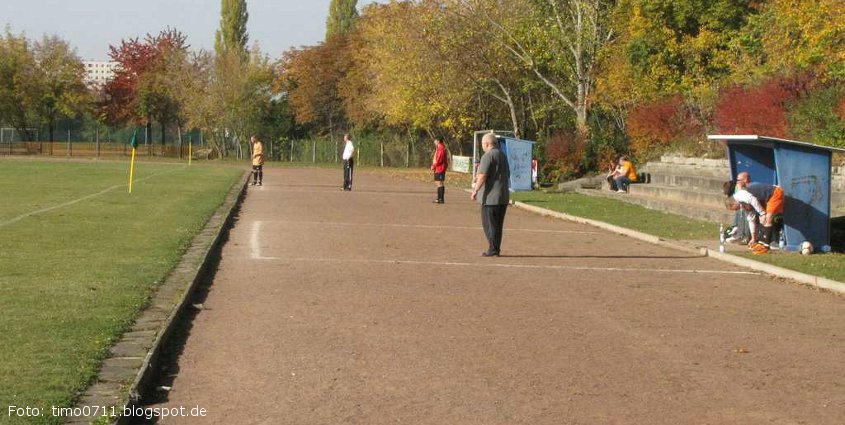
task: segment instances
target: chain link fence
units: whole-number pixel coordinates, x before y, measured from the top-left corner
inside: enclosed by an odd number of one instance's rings
[[[89,123],[86,127],[78,122],[67,122],[53,129],[53,142],[49,141],[49,128],[35,128],[22,132],[8,128],[0,128],[0,156],[15,155],[66,157],[109,158],[131,156],[129,142],[136,127],[113,128]],[[352,139],[356,149],[356,161],[359,166],[392,167],[429,167],[435,147],[430,139],[416,136],[391,134],[377,135],[361,135]],[[333,137],[298,139],[277,138],[265,141],[265,154],[270,161],[322,164],[340,162],[344,144],[340,135]],[[138,144],[137,155],[156,157],[185,158],[190,154],[195,158],[214,159],[216,155],[205,141],[202,132],[183,133],[180,143],[177,131],[166,132],[164,141],[161,140],[160,129],[155,129],[148,135],[145,127],[139,127],[137,136]],[[249,152],[248,144],[243,143],[244,152]]]
[[[433,143],[427,140],[386,136],[362,136],[353,139],[356,151],[355,157],[358,165],[385,167],[427,167],[431,162],[434,149]],[[324,138],[285,140],[276,141],[269,143],[269,156],[270,160],[304,163],[339,163],[344,146],[343,139],[339,138]]]

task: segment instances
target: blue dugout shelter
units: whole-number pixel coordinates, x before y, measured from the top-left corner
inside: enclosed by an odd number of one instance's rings
[[[507,155],[510,172],[510,176],[509,187],[511,191],[524,190],[532,190],[532,169],[533,149],[535,142],[504,136],[497,133],[497,138],[501,150]],[[481,137],[485,134],[493,131],[479,131],[475,133],[473,151],[473,178],[477,171],[477,164],[483,152],[480,146]]]
[[[786,250],[798,250],[802,242],[810,241],[816,249],[826,252],[830,251],[831,173],[831,158],[834,151],[845,152],[845,150],[778,138],[754,135],[708,135],[709,141],[726,141],[732,180],[741,172],[748,172],[752,182],[766,183],[779,186],[784,190],[785,202],[783,214]]]

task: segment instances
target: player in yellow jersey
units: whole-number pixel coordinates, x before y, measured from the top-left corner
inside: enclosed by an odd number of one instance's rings
[[[252,168],[253,180],[252,185],[257,185],[261,186],[263,181],[263,167],[264,161],[263,142],[254,135],[249,139],[252,146]]]

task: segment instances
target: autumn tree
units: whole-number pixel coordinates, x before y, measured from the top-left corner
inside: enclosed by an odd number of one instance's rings
[[[328,40],[333,36],[340,34],[348,34],[353,28],[358,17],[357,4],[357,0],[331,0],[329,11],[329,15],[326,22],[326,40]]]
[[[171,76],[182,67],[187,49],[186,37],[177,30],[169,28],[154,36],[148,34],[144,40],[137,39],[123,40],[119,46],[110,46],[110,56],[119,66],[113,78],[105,85],[106,102],[103,106],[108,121],[112,123],[123,123],[146,124],[148,136],[152,134],[152,121],[157,119],[162,127],[161,142],[165,141],[166,125],[176,120],[181,105],[176,101],[174,84]]]
[[[365,116],[381,116],[386,125],[421,129],[431,133],[443,133],[451,135],[465,134],[472,125],[475,111],[471,106],[476,88],[459,63],[450,63],[443,58],[437,47],[443,39],[453,35],[443,31],[442,14],[434,2],[399,2],[382,5],[374,4],[366,8],[357,28],[361,48],[354,51],[353,68],[362,72],[370,87],[362,92],[367,96],[366,101],[358,102],[359,107],[369,111]],[[355,86],[343,84],[344,97],[350,104],[355,93]]]
[[[597,71],[596,65],[599,53],[614,35],[609,18],[614,2],[609,0],[458,0],[456,4],[464,10],[460,12],[486,23],[481,28],[489,36],[501,43],[514,59],[527,69],[573,112],[575,127],[581,138],[586,138],[589,132],[588,117]]]
[[[296,121],[301,124],[311,124],[321,132],[331,134],[347,125],[342,101],[338,92],[338,84],[349,69],[349,62],[347,58],[347,40],[345,36],[338,35],[319,45],[291,50],[285,53],[281,62],[281,73],[277,86],[286,93],[295,112]]]
[[[156,55],[155,47],[137,38],[122,40],[118,46],[110,46],[110,56],[113,61],[119,63],[112,79],[104,85],[105,101],[103,107],[107,121],[112,124],[120,124],[130,122],[137,124],[151,123],[151,117],[139,116],[138,99],[141,77],[153,68]]]
[[[655,155],[675,144],[688,142],[703,135],[705,131],[713,126],[713,113],[721,88],[732,84],[741,68],[742,35],[748,21],[753,18],[756,10],[750,3],[732,0],[681,0],[669,2],[662,0],[621,0],[616,6],[613,16],[613,25],[617,35],[602,55],[600,74],[597,83],[597,103],[609,112],[618,128],[628,133],[633,151],[644,155]]]
[[[178,87],[176,87],[177,81],[174,76],[182,73],[185,66],[188,47],[185,36],[178,30],[167,28],[155,36],[147,36],[146,43],[153,46],[154,58],[151,68],[140,76],[137,107],[140,115],[151,117],[158,121],[161,129],[161,143],[164,144],[166,140],[166,129],[169,124],[179,124],[182,106],[177,96]]]
[[[214,56],[206,52],[200,52],[189,56],[184,72],[178,77],[180,90],[178,96],[181,104],[188,104],[192,107],[182,109],[186,127],[201,129],[206,136],[206,140],[215,152],[221,156],[235,155],[238,159],[244,157],[246,145],[250,135],[266,125],[265,121],[272,121],[271,110],[283,111],[278,102],[284,102],[273,89],[273,82],[276,75],[273,65],[257,49],[253,49],[245,60],[237,54],[230,52],[220,56]]]

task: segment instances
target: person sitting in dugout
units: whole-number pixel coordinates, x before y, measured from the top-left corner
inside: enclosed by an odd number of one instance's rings
[[[784,193],[780,186],[761,183],[745,183],[741,181],[730,181],[723,184],[724,192],[728,196],[725,202],[726,207],[730,210],[737,210],[741,208],[745,210],[750,229],[751,237],[749,247],[754,254],[764,254],[769,252],[773,231],[773,219],[776,214],[782,214],[784,205]],[[758,220],[762,227],[762,234],[758,242]]]

